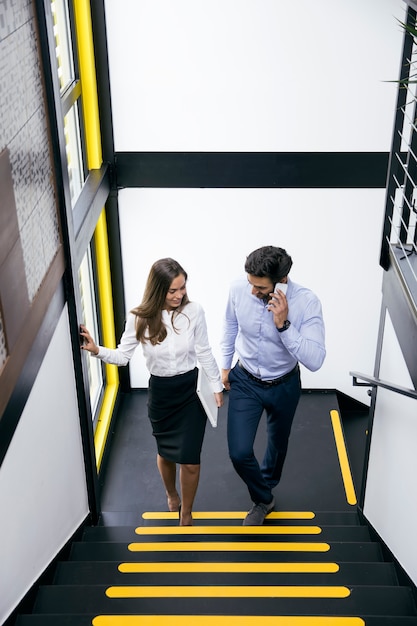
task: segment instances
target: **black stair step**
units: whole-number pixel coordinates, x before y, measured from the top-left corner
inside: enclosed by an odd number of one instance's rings
[[[108,597],[106,593],[107,585],[75,585],[71,586],[40,586],[33,613],[65,613],[128,614],[140,614],[179,615],[184,614],[255,615],[357,615],[363,614],[400,616],[405,615],[417,615],[411,589],[403,587],[377,587],[367,586],[349,587],[350,594],[345,598],[287,597],[271,597],[268,589],[265,597],[248,597],[250,589],[237,588],[239,593],[243,593],[245,597],[213,597],[214,586],[207,587],[210,597],[181,597],[176,593],[175,597],[142,597],[138,598],[120,597]],[[138,588],[146,591],[146,586]]]
[[[56,614],[52,615],[48,614],[37,615],[33,614],[27,615],[20,615],[14,626],[91,626],[93,618],[98,614],[92,614],[84,614],[68,615]],[[366,626],[417,626],[417,617],[409,616],[362,616]],[[210,626],[216,626],[216,616],[211,616]],[[194,626],[199,626],[199,615],[195,616]],[[253,616],[253,625],[257,626],[256,616]]]
[[[18,616],[14,626],[92,626],[92,621],[95,616],[96,618],[97,613],[91,614],[63,614],[60,613],[56,614],[44,614],[40,615],[32,614],[22,614]]]
[[[298,544],[298,549],[290,550],[243,550],[244,544],[240,544],[238,550],[231,550],[228,542],[221,542],[225,546],[218,549],[218,542],[213,542],[213,550],[202,550],[199,542],[191,543],[181,543],[190,550],[178,550],[168,549],[170,544],[164,543],[163,549],[155,551],[152,543],[142,545],[150,551],[130,551],[126,543],[106,542],[74,542],[71,548],[69,560],[111,561],[171,561],[231,561],[278,561],[283,562],[296,561],[333,561],[337,562],[348,561],[384,561],[380,545],[375,542],[334,542],[328,543],[329,549],[321,551],[327,543],[312,541],[307,544],[318,548],[310,551],[300,550],[305,546],[303,542]],[[270,543],[270,545],[282,548],[283,544]]]
[[[261,527],[251,528],[240,526],[235,534],[234,527],[224,527],[224,533],[219,534],[220,527],[209,527],[213,532],[207,531],[208,526],[193,526],[191,531],[177,526],[167,533],[167,528],[158,526],[148,527],[138,527],[136,532],[134,528],[124,526],[112,527],[89,527],[84,530],[83,541],[110,542],[164,541],[193,541],[224,540],[225,536],[230,541],[297,541],[356,542],[371,541],[369,529],[364,526],[310,526],[306,528],[302,525],[292,524],[278,527],[282,532],[272,532],[278,528]]]
[[[98,614],[69,615],[56,614],[52,615],[47,614],[37,615],[32,614],[20,616],[14,626],[91,626],[93,618]],[[417,626],[417,617],[409,616],[362,616],[366,626]],[[210,626],[216,626],[216,616],[211,616]],[[199,615],[195,616],[194,626],[199,626]],[[253,625],[257,626],[256,616],[253,616]]]
[[[398,583],[394,565],[390,563],[339,563],[337,572],[289,572],[252,572],[248,573],[234,572],[221,572],[217,571],[205,572],[174,571],[169,572],[165,571],[157,572],[153,571],[133,572],[126,573],[119,570],[117,562],[92,562],[75,561],[58,563],[53,583],[68,585],[95,584],[118,585],[128,584],[173,585],[181,584],[185,585],[198,584],[211,585],[215,584],[244,585],[256,584],[265,585],[277,584],[296,585],[385,585],[392,586]]]
[[[325,511],[324,512],[302,511],[297,517],[297,512],[275,512],[278,517],[268,516],[263,525],[285,525],[289,523],[295,524],[300,523],[307,525],[361,525],[359,517],[355,510],[345,511]],[[216,516],[216,512],[202,512],[198,511],[193,513],[194,525],[241,525],[246,515],[247,511],[243,511],[239,513],[224,513],[228,517]],[[122,524],[130,527],[156,525],[165,526],[178,525],[178,513],[156,512],[146,512],[141,516],[134,517],[132,523]],[[117,526],[118,524],[104,523],[99,526]]]

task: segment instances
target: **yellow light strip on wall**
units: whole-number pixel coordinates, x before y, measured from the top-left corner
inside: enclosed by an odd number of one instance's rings
[[[310,543],[302,542],[193,542],[184,542],[138,543],[134,542],[128,545],[129,551],[136,552],[162,552],[177,551],[181,552],[190,551],[209,551],[213,552],[218,551],[237,551],[241,552],[252,551],[281,552],[288,551],[301,552],[299,551],[312,552],[328,552],[330,549],[330,545],[326,543],[314,542]]]
[[[90,4],[89,0],[74,0],[73,4],[74,8],[81,84],[84,122],[88,164],[88,169],[97,169],[101,167],[102,163],[102,158],[101,139],[95,63]]]
[[[338,411],[332,410],[330,413],[336,444],[343,481],[348,504],[352,505],[356,505],[357,501],[351,472],[344,439],[342,428]]]
[[[96,251],[97,266],[99,289],[99,300],[104,344],[110,348],[115,348],[115,341],[113,307],[108,250],[107,230],[104,209],[97,223],[94,236]],[[110,425],[119,384],[119,378],[117,366],[106,364],[106,386],[98,420],[95,431],[94,438],[97,466],[99,470],[102,461],[106,440]]]
[[[182,562],[127,562],[119,564],[118,569],[121,573],[337,573],[340,569],[338,563],[326,562],[218,562]]]
[[[147,586],[133,586],[112,586],[106,589],[106,596],[110,598],[131,598],[168,597],[195,598],[200,597],[211,598],[253,598],[257,597],[280,598],[346,598],[350,596],[350,589],[344,586],[301,586],[269,585],[245,586],[241,585],[209,586],[198,585],[188,586]]]
[[[88,169],[99,169],[102,164],[102,152],[95,63],[90,4],[89,0],[74,0],[74,8],[82,95],[83,113],[86,141]],[[108,246],[107,227],[104,208],[96,225],[94,238],[98,276],[98,292],[103,332],[103,341],[107,347],[115,347],[113,307],[110,267],[108,252]],[[107,436],[117,394],[119,382],[117,367],[106,364],[106,386],[94,438],[97,468],[100,468]]]
[[[92,621],[92,626],[256,626],[365,626],[365,622],[361,617],[329,616],[264,616],[255,615],[246,616],[220,615],[103,615],[95,617]]]
[[[307,534],[316,535],[322,532],[321,528],[317,526],[297,526],[292,526],[191,526],[141,527],[135,528],[135,533],[139,535],[195,535],[204,534],[206,535],[229,534],[237,535],[242,534],[270,535],[279,534]]]

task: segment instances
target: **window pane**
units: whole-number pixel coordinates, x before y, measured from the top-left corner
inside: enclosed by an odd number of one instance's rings
[[[72,206],[73,208],[81,191],[84,181],[85,183],[84,174],[79,118],[78,109],[78,101],[72,107],[64,119],[64,127],[66,146],[68,169]]]
[[[68,8],[66,0],[52,0],[51,3],[54,24],[55,46],[60,84],[61,93],[74,81],[75,75],[72,48],[71,32]]]
[[[83,313],[83,323],[97,342],[99,337],[98,326],[98,322],[95,295],[94,274],[90,247],[85,254],[79,270],[79,277],[81,297],[81,302]],[[90,390],[90,401],[93,420],[96,415],[103,387],[103,374],[101,361],[93,357],[89,357],[87,361]]]

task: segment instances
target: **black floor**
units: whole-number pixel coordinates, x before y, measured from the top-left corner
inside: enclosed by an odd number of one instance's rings
[[[342,511],[356,509],[347,503],[330,418],[330,410],[340,410],[335,392],[313,391],[303,391],[294,421],[286,463],[280,485],[274,491],[277,510],[301,510]],[[144,511],[166,511],[166,500],[163,487],[156,467],[156,446],[147,417],[147,391],[136,391],[123,396],[115,428],[111,450],[102,479],[101,525],[124,525],[137,523]],[[213,429],[208,423],[203,447],[200,483],[194,506],[195,511],[249,510],[251,504],[247,489],[235,472],[228,456],[226,436],[227,394],[225,394],[225,404],[220,411],[218,428]],[[358,497],[360,488],[360,476],[365,437],[366,423],[363,415],[356,418],[350,413],[345,437],[350,447],[351,465]],[[262,457],[265,438],[265,421],[263,417],[256,442],[257,457]]]

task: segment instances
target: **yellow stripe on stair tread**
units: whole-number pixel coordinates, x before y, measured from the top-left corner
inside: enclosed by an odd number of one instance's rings
[[[200,585],[182,586],[150,586],[145,585],[141,586],[130,585],[132,586],[112,586],[106,589],[106,595],[110,598],[142,598],[157,597],[194,598],[198,597],[215,598],[257,598],[261,597],[278,598],[346,598],[350,596],[350,589],[344,586],[289,586],[277,585],[259,586],[227,585],[217,586],[213,585],[207,586]]]
[[[139,535],[179,535],[184,534],[188,535],[207,534],[215,535],[216,534],[254,534],[258,535],[265,534],[310,534],[314,535],[322,533],[322,529],[317,526],[168,526],[164,527],[158,526],[143,526],[135,528],[135,533]]]
[[[264,616],[204,615],[99,615],[92,620],[92,626],[256,626],[365,626],[365,621],[359,617],[331,616]]]
[[[241,552],[250,551],[265,551],[272,552],[276,551],[319,552],[326,552],[330,550],[329,544],[318,542],[213,542],[167,542],[153,543],[155,542],[143,543],[133,542],[128,545],[128,549],[133,552],[174,551],[237,551]]]
[[[338,563],[326,562],[322,563],[310,562],[296,562],[292,563],[280,562],[215,562],[163,562],[159,563],[135,562],[125,562],[118,565],[118,570],[123,573],[195,573],[296,573],[336,573],[340,569]]]
[[[195,520],[202,519],[243,519],[247,516],[247,511],[223,511],[215,512],[209,511],[205,512],[197,511],[193,511],[192,515]],[[267,519],[271,520],[284,519],[315,519],[315,513],[307,511],[295,512],[283,512],[272,512],[267,515]],[[141,517],[148,520],[151,519],[157,520],[168,519],[178,519],[178,512],[156,512],[144,512]]]
[[[348,504],[353,505],[357,505],[357,500],[352,477],[342,428],[338,411],[332,410],[330,413],[339,460],[346,496]]]

